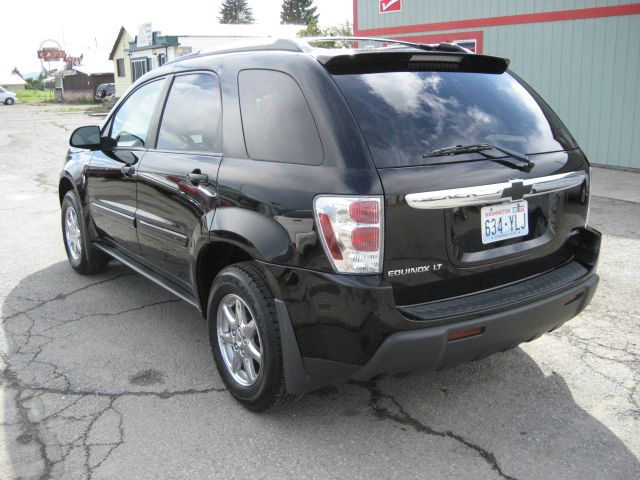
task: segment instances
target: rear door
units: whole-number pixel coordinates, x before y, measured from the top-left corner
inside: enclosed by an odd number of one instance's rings
[[[163,78],[145,84],[136,89],[122,104],[107,125],[104,133],[112,137],[116,143],[115,148],[107,151],[96,151],[86,171],[90,209],[95,224],[102,238],[109,240],[117,246],[131,253],[139,253],[139,248],[135,225],[136,197],[136,171],[149,143],[149,132],[154,114],[165,82]]]
[[[193,288],[194,281],[191,277],[191,262],[195,255],[198,242],[206,240],[209,224],[215,211],[217,196],[217,176],[222,154],[222,106],[218,77],[212,72],[193,72],[174,76],[158,128],[157,144],[147,152],[138,170],[138,209],[136,214],[139,239],[143,257],[167,278],[187,289]]]
[[[472,293],[509,283],[551,269],[568,261],[571,257],[570,240],[573,229],[584,226],[586,213],[587,163],[571,136],[549,107],[522,81],[510,73],[483,72],[478,62],[472,71],[457,70],[456,63],[425,62],[423,54],[419,63],[405,62],[392,72],[387,62],[384,72],[376,72],[370,64],[366,73],[350,73],[333,75],[363,132],[382,182],[386,198],[384,273],[393,286],[397,303],[403,305],[419,303]],[[525,163],[496,149],[458,155],[427,156],[433,151],[453,145],[490,144],[527,154],[535,166],[527,168]]]

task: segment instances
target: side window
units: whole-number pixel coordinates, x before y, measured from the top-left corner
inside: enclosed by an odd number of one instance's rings
[[[118,110],[113,119],[113,124],[111,132],[111,137],[115,139],[118,147],[145,147],[147,140],[147,134],[152,116],[159,96],[165,82],[161,80],[144,85],[133,93]]]
[[[174,79],[164,111],[158,137],[157,148],[162,149],[182,151],[193,151],[215,153],[222,151],[221,144],[222,112],[220,88],[217,77],[211,74],[199,73],[178,76]]]
[[[246,146],[249,155],[252,159],[300,164],[317,165],[323,162],[324,155],[318,131],[309,106],[297,82],[290,76],[282,72],[267,70],[244,70],[239,73],[238,79],[241,113]]]

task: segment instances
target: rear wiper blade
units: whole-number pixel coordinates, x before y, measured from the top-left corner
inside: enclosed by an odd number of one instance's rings
[[[503,147],[487,144],[472,144],[470,145],[458,145],[436,149],[424,155],[423,158],[458,155],[468,153],[481,153],[486,159],[498,161],[503,160],[494,157],[483,152],[489,150],[497,150],[524,163],[523,167],[530,169],[535,165],[529,158],[528,156],[519,152]],[[518,167],[522,166],[514,165]]]

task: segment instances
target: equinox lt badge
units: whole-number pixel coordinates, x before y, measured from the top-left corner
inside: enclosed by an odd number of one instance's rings
[[[443,265],[444,264],[438,263],[436,264],[419,266],[417,267],[410,267],[402,269],[391,270],[387,272],[388,277],[402,276],[404,275],[420,273],[424,273],[432,271],[438,271],[442,269]]]

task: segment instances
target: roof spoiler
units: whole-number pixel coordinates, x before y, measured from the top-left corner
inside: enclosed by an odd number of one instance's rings
[[[475,73],[502,74],[506,71],[510,63],[508,59],[493,56],[473,54],[467,51],[447,50],[440,47],[450,44],[439,44],[439,48],[422,52],[401,50],[393,51],[374,51],[355,54],[317,56],[318,59],[330,73],[338,75],[345,74],[380,73],[396,71],[449,71]]]

